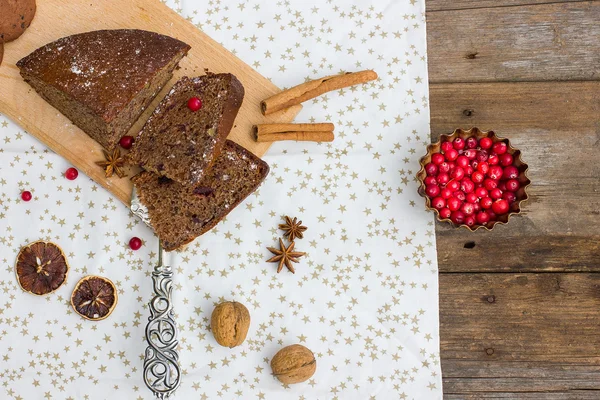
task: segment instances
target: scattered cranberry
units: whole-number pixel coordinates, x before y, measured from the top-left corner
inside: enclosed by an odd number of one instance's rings
[[[454,192],[458,190],[460,186],[459,182],[455,180],[451,180],[447,185],[446,187],[450,189],[453,193]]]
[[[491,138],[486,137],[479,140],[479,146],[483,149],[488,149],[492,147],[493,142]]]
[[[450,179],[449,175],[446,173],[440,172],[437,176],[437,182],[442,185],[444,185],[448,183]]]
[[[487,161],[489,156],[486,150],[478,150],[476,154],[476,160],[481,163]]]
[[[454,179],[458,180],[462,179],[465,175],[464,169],[460,167],[455,167],[450,176]]]
[[[459,209],[461,207],[462,203],[458,198],[454,197],[450,197],[447,201],[447,205],[448,207],[451,211],[455,211]]]
[[[453,194],[454,197],[458,199],[462,202],[464,202],[466,199],[466,194],[462,191],[455,191]]]
[[[488,192],[485,188],[481,187],[477,188],[476,187],[474,194],[479,198],[483,198],[488,196]]]
[[[471,175],[471,179],[475,184],[483,183],[485,176],[482,172],[476,171]]]
[[[490,217],[488,213],[484,211],[482,211],[476,214],[476,220],[478,224],[484,225],[488,222],[490,221]]]
[[[458,151],[457,150],[453,148],[454,149],[451,149],[446,152],[445,153],[445,158],[449,161],[453,161],[457,159],[459,155]]]
[[[469,160],[473,160],[476,158],[477,152],[475,149],[468,149],[464,151],[463,155],[469,159]]]
[[[443,154],[439,153],[434,153],[431,158],[431,162],[434,164],[438,165],[444,162],[445,160],[445,158]]]
[[[446,207],[446,201],[444,198],[440,197],[435,197],[432,201],[432,206],[437,209],[440,210]]]
[[[489,178],[486,178],[483,183],[485,189],[486,189],[489,191],[497,187],[498,183],[497,181]]]
[[[508,191],[507,191],[503,193],[502,198],[508,201],[510,205],[516,201],[516,197],[515,193]]]
[[[470,137],[466,139],[465,143],[465,147],[468,149],[473,149],[477,147],[478,143],[477,139],[474,137]]]
[[[132,146],[134,142],[134,138],[131,136],[124,136],[120,139],[119,144],[120,146],[125,149],[130,149]]]
[[[202,107],[202,101],[197,97],[193,97],[189,99],[187,103],[188,108],[192,111],[195,112],[201,109]]]
[[[503,175],[503,171],[502,167],[498,166],[499,165],[495,165],[489,168],[488,174],[489,178],[494,179],[492,180],[497,180],[501,179]]]
[[[501,190],[503,192],[505,192],[507,190],[506,187],[506,182],[504,181],[500,181],[497,186],[497,188]]]
[[[457,158],[456,163],[456,165],[462,168],[469,166],[469,160],[466,156],[462,155],[461,155]]]
[[[21,194],[21,199],[26,202],[28,202],[32,199],[32,195],[30,191],[23,191]]]
[[[458,137],[453,140],[453,148],[457,150],[461,150],[464,149],[465,145],[465,140],[462,138]]]
[[[495,214],[499,215],[506,214],[509,210],[509,206],[508,201],[507,201],[503,199],[500,199],[495,201],[492,205],[492,209]]]
[[[490,197],[485,197],[481,199],[479,205],[484,209],[488,209],[492,207],[493,201]]]
[[[135,251],[135,250],[139,250],[142,246],[142,241],[141,239],[137,237],[134,237],[130,239],[129,244],[130,248]]]
[[[474,170],[474,168],[470,166],[466,166],[468,167],[464,168],[465,175],[470,176],[473,174]]]
[[[427,196],[429,196],[431,198],[438,196],[440,193],[440,189],[438,185],[428,185],[430,186],[426,186],[425,193],[426,191]]]
[[[470,227],[474,226],[476,223],[475,217],[471,215],[467,216],[466,216],[464,220],[464,224]]]
[[[452,211],[448,208],[444,208],[440,210],[440,216],[443,220],[444,219],[450,218],[451,212]]]
[[[511,179],[505,182],[506,188],[506,190],[512,192],[516,192],[520,187],[520,183],[515,179]]]
[[[499,159],[498,155],[495,154],[491,154],[488,158],[487,162],[488,162],[489,165],[498,165],[499,163]]]
[[[65,173],[65,178],[69,180],[75,180],[78,176],[78,170],[72,167],[70,168],[68,168]]]
[[[466,200],[469,204],[470,203],[474,204],[478,202],[479,198],[476,194],[476,193],[471,192],[473,193],[468,193],[466,196]]]
[[[446,199],[450,199],[448,198],[452,197],[452,191],[448,188],[447,187],[442,189],[441,190],[440,194],[442,198]]]
[[[447,173],[450,171],[450,164],[446,162],[444,162],[440,164],[438,168],[440,172]]]
[[[453,148],[453,146],[451,142],[443,142],[441,145],[441,150],[445,153],[451,149]]]
[[[496,142],[492,147],[492,151],[497,154],[500,155],[505,154],[508,148],[507,145],[503,142]]]
[[[461,181],[460,188],[464,193],[470,193],[474,191],[475,189],[475,184],[470,179],[466,178],[465,178]]]
[[[498,199],[502,198],[503,191],[498,188],[493,188],[489,193],[490,197],[495,200]]]
[[[471,203],[467,202],[462,204],[461,211],[466,215],[471,215],[475,212],[474,205]]]

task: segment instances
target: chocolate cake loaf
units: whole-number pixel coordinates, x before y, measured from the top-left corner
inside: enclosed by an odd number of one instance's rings
[[[147,207],[151,225],[161,240],[165,250],[170,251],[178,249],[212,228],[249,195],[255,191],[268,174],[269,168],[266,163],[242,147],[231,141],[227,140],[220,155],[197,186],[184,186],[173,180],[145,171],[132,178],[140,201]]]
[[[172,76],[172,72],[190,48],[187,44],[167,36],[140,30],[101,30],[65,37],[38,49],[17,63],[23,78],[47,101],[108,150],[113,150],[121,137],[125,134],[156,95]]]
[[[184,185],[195,185],[202,180],[204,175],[219,154],[231,129],[244,97],[244,87],[233,74],[208,74],[200,77],[192,78],[185,77],[178,81],[156,109],[136,138],[129,156],[129,161],[138,164],[146,170],[170,178]]]

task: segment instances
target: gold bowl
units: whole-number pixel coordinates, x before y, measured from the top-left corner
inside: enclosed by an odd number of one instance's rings
[[[420,169],[416,175],[420,184],[418,192],[426,200],[426,208],[435,212],[438,221],[451,223],[454,227],[463,227],[471,231],[483,228],[490,231],[497,224],[506,224],[512,215],[520,214],[521,210],[521,203],[528,199],[527,189],[531,182],[527,176],[528,165],[521,160],[521,151],[513,147],[508,139],[497,136],[493,131],[482,131],[475,127],[468,130],[456,129],[451,135],[441,135],[440,139],[436,143],[430,144],[427,148],[427,154],[420,159]],[[433,154],[441,152],[441,144],[446,141],[453,141],[457,136],[465,139],[471,136],[475,136],[478,140],[484,137],[488,137],[492,139],[493,143],[499,142],[503,142],[507,144],[507,153],[511,154],[514,158],[513,165],[519,170],[519,174],[517,178],[520,184],[520,188],[515,192],[516,201],[510,205],[509,213],[498,216],[497,220],[491,221],[483,225],[477,224],[471,227],[465,224],[457,225],[448,218],[445,219],[441,218],[439,211],[431,206],[431,199],[426,195],[424,179],[426,178],[425,165],[429,163]]]

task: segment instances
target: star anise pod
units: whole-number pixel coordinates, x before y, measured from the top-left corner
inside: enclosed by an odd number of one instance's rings
[[[96,162],[96,164],[104,168],[106,177],[109,178],[115,173],[120,179],[126,176],[123,170],[123,167],[125,163],[125,160],[123,156],[122,157],[118,148],[111,154],[106,151],[104,153],[106,160],[102,161]]]
[[[286,215],[284,218],[286,222],[285,224],[279,224],[279,228],[283,230],[286,237],[287,237],[289,241],[294,241],[295,238],[303,239],[303,232],[307,230],[307,227],[302,225],[302,221],[300,221],[295,217],[292,219]]]
[[[284,242],[280,237],[279,241],[280,249],[278,249],[271,247],[266,248],[275,255],[266,262],[279,262],[277,273],[281,272],[284,265],[293,273],[295,273],[295,270],[291,262],[297,263],[299,262],[299,258],[307,254],[303,252],[295,252],[293,251],[295,244],[293,241],[286,249]]]

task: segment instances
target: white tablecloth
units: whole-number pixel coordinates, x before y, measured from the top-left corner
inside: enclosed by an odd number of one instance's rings
[[[425,212],[414,177],[429,137],[424,0],[316,0],[304,1],[191,0],[169,4],[278,85],[288,87],[323,75],[370,68],[380,73],[378,82],[331,93],[307,103],[296,121],[334,122],[337,138],[333,144],[276,143],[264,158],[272,168],[265,184],[216,227],[179,254],[170,254],[166,260],[175,267],[175,304],[181,335],[181,362],[184,373],[177,399],[441,399],[441,377],[439,359],[437,263],[432,215]],[[156,260],[157,241],[152,232],[113,197],[82,174],[73,182],[62,177],[69,164],[0,114],[0,257],[4,274],[0,280],[0,399],[152,399],[142,380],[145,327],[151,290],[150,273]],[[40,298],[23,292],[15,281],[14,260],[21,246],[37,239],[48,239],[63,247],[71,267],[67,283],[52,295]],[[85,321],[73,312],[68,300],[77,281],[88,273],[108,276],[119,288],[119,303],[110,318],[99,322]],[[234,349],[219,347],[208,328],[213,305],[224,300],[235,300],[246,304],[253,319],[246,343]],[[281,347],[298,342],[315,351],[318,367],[315,376],[306,383],[285,387],[271,376],[269,361]],[[296,274],[275,272],[277,265],[265,262],[270,255],[266,247],[276,245],[281,232],[276,229],[283,215],[298,216],[308,228],[304,239],[297,241],[296,248],[309,254],[296,266]],[[135,253],[126,246],[132,236],[142,237],[145,246]],[[32,190],[34,199],[27,203],[20,200],[21,190]]]

